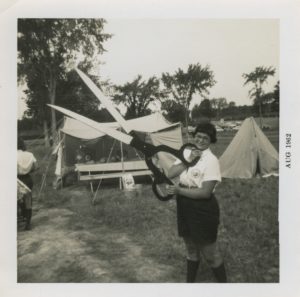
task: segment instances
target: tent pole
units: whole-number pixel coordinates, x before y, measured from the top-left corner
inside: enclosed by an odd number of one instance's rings
[[[122,172],[124,172],[124,161],[123,148],[123,144],[124,143],[120,142],[121,157],[122,168]]]
[[[123,143],[120,141],[121,158],[122,168],[122,172],[124,175],[124,162],[123,147]],[[120,178],[120,189],[122,189],[122,178]]]
[[[64,176],[63,176],[64,174],[63,169],[65,168],[66,156],[66,150],[65,146],[66,136],[64,133],[62,136],[63,139],[62,144],[62,148],[63,152],[62,154],[61,171],[61,188],[64,188]],[[65,125],[66,121],[66,116],[64,116],[63,121],[63,126]]]
[[[101,185],[102,179],[102,178],[100,179],[95,192],[94,193],[92,200],[92,204],[94,205],[97,197],[98,191]],[[115,144],[116,140],[114,139],[113,143],[111,148],[107,159],[106,162],[107,163],[109,162],[111,154],[112,154]],[[104,172],[103,170],[102,175]]]
[[[63,136],[61,131],[60,129],[58,134],[59,136],[59,141],[61,141],[61,144],[63,152],[61,154],[60,172],[61,173],[60,177],[61,183],[61,190],[63,187],[63,163],[65,159],[64,157],[64,153],[63,140],[64,134]],[[64,123],[65,122],[65,118],[63,118]]]
[[[255,172],[255,176],[256,176],[258,172],[259,175],[261,175],[260,172],[260,167],[261,169],[260,162],[260,152],[259,154],[260,149],[258,141],[257,134],[255,129],[254,120],[255,122],[254,118],[251,118],[252,127],[254,134],[254,139],[256,147],[257,155],[257,159]]]

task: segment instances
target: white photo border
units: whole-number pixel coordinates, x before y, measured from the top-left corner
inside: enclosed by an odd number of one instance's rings
[[[224,1],[212,0],[195,1],[189,0],[139,0],[99,0],[53,0],[49,1],[21,0],[2,6],[0,21],[1,42],[0,47],[0,95],[2,106],[0,110],[2,148],[1,153],[1,162],[4,166],[1,171],[1,204],[0,227],[1,233],[0,274],[0,295],[5,296],[50,296],[131,296],[220,296],[295,297],[300,295],[300,240],[299,191],[299,157],[296,152],[300,152],[299,140],[300,124],[298,118],[300,114],[300,70],[300,40],[299,36],[300,22],[300,1],[268,0]],[[86,18],[201,18],[209,19],[229,18],[265,18],[280,19],[280,86],[281,90],[280,111],[280,175],[279,198],[280,252],[280,284],[197,284],[192,285],[182,284],[18,284],[16,278],[16,224],[15,219],[16,171],[15,162],[16,158],[17,104],[17,71],[16,50],[17,18],[59,18],[64,17],[75,18],[79,17]],[[285,139],[286,134],[292,134],[292,168],[285,167]]]

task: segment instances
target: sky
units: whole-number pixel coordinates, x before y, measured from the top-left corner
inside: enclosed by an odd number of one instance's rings
[[[101,76],[116,84],[122,84],[132,81],[140,73],[145,80],[154,75],[160,78],[163,71],[172,74],[179,68],[187,70],[189,64],[199,63],[203,67],[208,65],[215,75],[216,85],[210,89],[209,98],[225,97],[228,102],[235,101],[237,105],[248,105],[252,103],[248,95],[249,87],[243,86],[244,82],[241,74],[251,72],[258,66],[272,66],[276,68],[276,75],[268,80],[265,90],[272,90],[279,77],[279,22],[275,19],[249,19],[245,20],[239,19],[234,20],[230,19],[141,19],[106,19],[105,32],[113,34],[112,38],[103,45],[107,51],[100,59],[106,64],[101,66],[100,72]]]
[[[199,64],[204,67],[208,65],[213,72],[216,83],[209,91],[208,99],[225,97],[227,102],[234,101],[238,105],[249,105],[253,103],[248,95],[250,86],[244,86],[244,80],[241,74],[251,72],[258,66],[270,66],[275,67],[276,73],[274,77],[270,78],[265,86],[266,91],[271,91],[279,78],[279,22],[275,19],[154,19],[147,18],[142,19],[108,19],[103,32],[113,34],[112,38],[104,43],[106,51],[99,59],[104,63],[100,67],[98,72],[103,79],[108,79],[115,84],[122,84],[133,81],[140,73],[145,80],[154,75],[160,77],[165,72],[172,74],[179,68],[187,70],[189,64]],[[26,106],[20,99],[18,113],[20,118]],[[201,102],[201,96],[195,95],[190,107]],[[18,95],[22,98],[22,91]]]

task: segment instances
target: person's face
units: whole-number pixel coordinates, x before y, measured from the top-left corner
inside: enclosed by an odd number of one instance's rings
[[[197,147],[202,151],[207,149],[210,145],[211,141],[209,136],[205,133],[199,132],[197,132],[194,137],[194,142]]]

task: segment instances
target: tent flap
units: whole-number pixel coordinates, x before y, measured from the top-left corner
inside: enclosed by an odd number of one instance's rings
[[[132,119],[127,121],[129,127],[133,130],[139,132],[148,133],[152,133],[172,128],[179,127],[180,123],[171,124],[163,117],[161,113],[157,112],[140,118]],[[63,126],[61,129],[62,132],[71,136],[83,139],[93,139],[101,137],[105,135],[105,134],[82,123],[74,119],[65,116],[65,121]],[[121,128],[119,124],[115,122],[111,122],[109,123],[99,123],[99,125],[117,129]]]

